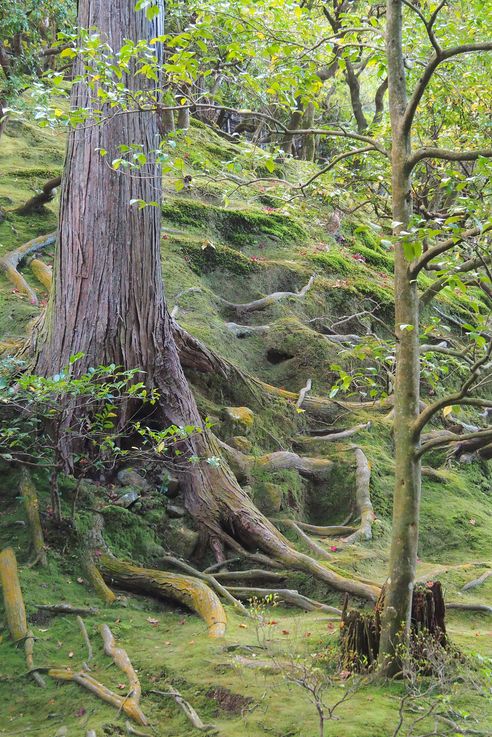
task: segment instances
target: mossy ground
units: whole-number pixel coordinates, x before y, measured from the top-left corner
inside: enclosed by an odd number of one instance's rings
[[[224,162],[235,160],[246,177],[264,167],[264,154],[251,146],[227,143],[204,125],[197,124],[175,141],[192,179],[192,190],[176,195],[174,175],[166,178],[162,259],[169,305],[178,304],[181,325],[244,370],[274,384],[298,391],[311,377],[315,394],[326,392],[332,380],[330,364],[344,359],[308,322],[321,314],[332,320],[380,304],[380,317],[390,320],[393,302],[391,284],[392,257],[360,223],[342,223],[339,238],[329,232],[333,214],[324,203],[297,200],[283,210],[274,190],[255,192],[211,181]],[[16,497],[17,477],[10,473],[1,481],[0,545],[13,545],[19,557],[23,590],[35,637],[36,663],[79,666],[87,656],[74,618],[39,616],[35,604],[66,602],[99,607],[98,613],[86,620],[95,651],[94,675],[115,688],[124,680],[102,653],[96,625],[107,622],[137,668],[145,691],[142,705],[159,736],[180,737],[193,731],[173,701],[147,693],[171,682],[194,704],[205,722],[213,721],[225,737],[309,737],[316,734],[316,714],[303,693],[274,674],[237,666],[231,645],[257,645],[255,626],[228,610],[229,625],[225,641],[208,640],[201,620],[185,611],[133,595],[109,608],[98,603],[84,579],[77,553],[69,546],[62,556],[53,543],[47,571],[28,568],[28,539],[21,500]],[[492,559],[492,497],[488,464],[448,468],[446,485],[424,479],[419,575],[441,578],[449,600],[492,603],[492,577],[479,589],[460,594],[463,584],[484,572]],[[43,692],[26,677],[22,652],[10,643],[5,627],[0,634],[0,735],[36,735],[53,737],[62,724],[76,737],[94,728],[99,736],[124,734],[124,721],[114,710],[73,684],[49,684]],[[27,123],[15,123],[0,140],[0,205],[9,212],[0,227],[0,255],[37,235],[55,229],[57,200],[41,215],[26,218],[12,213],[47,179],[61,170],[64,139]],[[391,513],[393,451],[389,423],[371,413],[372,427],[356,438],[372,463],[372,498],[378,517],[371,543],[337,549],[332,562],[335,568],[382,582],[386,571]],[[277,484],[282,496],[282,512],[321,523],[340,523],[351,507],[354,475],[353,454],[347,445],[315,448],[336,463],[327,483],[310,485],[291,472],[256,473],[251,494],[261,503],[265,482]],[[267,398],[245,386],[227,386],[217,377],[192,377],[200,409],[216,421],[216,431],[229,439],[220,415],[225,404],[249,405],[255,412],[255,425],[247,432],[255,455],[288,447],[290,439],[307,421],[290,403]],[[328,725],[328,733],[342,737],[386,737],[394,731],[401,684],[366,686],[340,709],[340,720]],[[155,563],[166,542],[157,507],[137,513],[109,507],[105,515],[108,541],[119,555],[131,555],[139,562]],[[273,631],[281,649],[308,653],[319,652],[336,640],[337,632],[325,616],[275,608]],[[315,271],[318,278],[303,300],[282,301],[250,317],[251,324],[272,324],[269,334],[236,340],[226,328],[228,317],[218,296],[234,302],[250,301],[276,290],[298,291]],[[449,635],[468,657],[475,653],[491,656],[490,616],[450,613]],[[28,320],[40,313],[2,280],[0,286],[0,338],[23,336]],[[491,703],[466,689],[455,699],[485,725],[492,722]],[[287,583],[303,593],[337,604],[340,598],[298,573]],[[300,181],[299,166],[309,172],[313,165],[287,161],[275,175]],[[328,691],[328,702],[343,694],[344,684],[341,680]],[[42,510],[47,511],[46,481],[38,477]],[[223,688],[239,697],[223,700],[212,694]],[[369,418],[363,414],[341,418],[348,425]],[[450,567],[475,561],[484,565],[466,568]],[[430,461],[438,466],[444,459],[438,455]],[[88,523],[79,513],[78,525]],[[318,541],[329,548],[334,541]]]

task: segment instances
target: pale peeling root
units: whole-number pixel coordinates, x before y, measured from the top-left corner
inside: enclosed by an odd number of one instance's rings
[[[205,582],[193,577],[170,573],[153,569],[145,569],[106,555],[102,555],[98,564],[105,578],[123,588],[159,598],[170,599],[178,601],[197,613],[207,623],[209,636],[215,638],[224,637],[226,626],[226,614],[217,596]]]
[[[170,685],[167,691],[151,690],[150,693],[162,696],[170,696],[182,710],[191,723],[194,729],[210,734],[218,734],[218,729],[213,725],[204,724],[200,717],[190,703],[183,698],[179,691]]]
[[[232,303],[220,297],[220,302],[229,310],[233,312],[239,316],[262,310],[284,299],[291,298],[302,299],[311,288],[315,279],[315,275],[312,275],[307,283],[302,289],[297,292],[290,292],[286,291],[280,292],[275,292],[257,300],[247,303],[240,304]]]
[[[141,689],[138,677],[125,650],[117,646],[113,634],[107,625],[101,625],[101,631],[105,654],[111,657],[116,666],[126,675],[129,683],[128,693],[124,696],[118,695],[84,671],[74,671],[69,668],[48,668],[48,675],[58,680],[74,682],[90,691],[101,699],[117,708],[119,712],[123,712],[137,723],[146,727],[148,721],[140,707]]]
[[[288,519],[283,519],[278,521],[293,530],[295,533],[306,545],[314,554],[326,560],[332,560],[333,556],[321,546],[309,537],[294,520]]]
[[[465,603],[448,602],[446,605],[446,609],[452,610],[473,611],[490,614],[492,614],[492,606],[486,604],[478,603]]]
[[[492,575],[492,570],[488,570],[479,577],[470,581],[463,586],[462,591],[466,591],[480,586]]]
[[[344,543],[354,543],[361,539],[368,540],[372,540],[372,526],[375,519],[375,515],[370,496],[370,479],[371,475],[369,462],[363,451],[356,446],[354,449],[356,457],[356,504],[361,520],[359,528],[348,537],[344,539]]]
[[[230,591],[240,598],[248,600],[254,597],[266,598],[273,595],[276,599],[292,606],[298,607],[306,611],[321,611],[327,613],[341,615],[342,610],[325,604],[301,595],[298,591],[289,589],[262,588],[252,587],[230,587]]]

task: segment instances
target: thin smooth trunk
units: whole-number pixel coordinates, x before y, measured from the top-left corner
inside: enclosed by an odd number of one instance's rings
[[[380,667],[387,676],[399,671],[398,655],[399,647],[408,643],[412,597],[415,581],[418,538],[421,480],[420,463],[415,454],[418,441],[413,430],[419,407],[420,366],[419,361],[419,316],[417,286],[410,274],[411,263],[406,257],[401,242],[395,250],[395,331],[397,338],[397,356],[395,394],[394,438],[395,446],[395,481],[392,535],[388,578],[382,622],[380,654]],[[393,219],[397,224],[396,233],[407,228],[412,212],[410,172],[407,163],[411,145],[410,135],[403,131],[402,120],[407,101],[405,73],[402,49],[402,0],[387,0],[387,44],[390,112],[392,132],[392,185]]]

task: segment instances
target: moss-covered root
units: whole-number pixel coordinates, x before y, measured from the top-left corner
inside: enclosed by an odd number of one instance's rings
[[[179,574],[174,574],[152,569],[144,569],[104,554],[99,560],[98,565],[104,577],[109,581],[125,589],[145,594],[159,598],[172,599],[178,601],[197,613],[207,623],[209,636],[216,638],[224,636],[226,625],[226,615],[221,603],[217,596],[206,583],[195,578]]]
[[[13,549],[9,547],[0,552],[0,581],[3,592],[4,606],[7,624],[11,638],[16,642],[24,640],[26,661],[28,669],[37,684],[42,687],[46,684],[38,672],[34,670],[33,655],[33,636],[28,627],[24,602],[19,580],[16,557]]]
[[[39,511],[39,503],[37,493],[28,469],[24,466],[21,471],[21,476],[19,488],[20,494],[23,499],[29,526],[34,556],[33,566],[37,562],[42,566],[47,566],[47,557],[44,540]]]
[[[85,573],[92,587],[101,600],[105,602],[106,604],[111,605],[117,598],[116,594],[109,588],[100,572],[92,559],[90,558],[84,563],[83,568]]]
[[[26,613],[18,575],[18,571],[16,558],[14,550],[9,546],[0,552],[0,582],[2,586],[5,614],[8,628],[11,638],[15,641],[23,640],[26,636],[28,631]]]
[[[112,657],[114,663],[126,676],[129,682],[130,696],[127,698],[125,712],[136,721],[142,724],[146,724],[147,720],[141,711],[139,704],[141,696],[141,687],[138,677],[126,652],[123,648],[117,647],[113,634],[107,625],[101,625],[101,634],[103,641],[105,654]]]
[[[33,274],[40,283],[44,286],[47,291],[50,291],[52,284],[52,268],[40,259],[34,257],[30,262],[30,267]]]
[[[74,682],[90,691],[104,701],[114,706],[120,712],[122,711],[137,723],[145,726],[149,723],[138,705],[132,697],[121,696],[116,694],[99,682],[86,672],[82,671],[78,672],[63,668],[52,668],[48,670],[48,675],[54,679],[63,681]]]
[[[0,269],[15,288],[28,296],[32,304],[38,305],[37,295],[18,270],[18,266],[30,255],[43,249],[53,244],[56,239],[56,233],[52,233],[34,239],[24,244],[0,259]]]

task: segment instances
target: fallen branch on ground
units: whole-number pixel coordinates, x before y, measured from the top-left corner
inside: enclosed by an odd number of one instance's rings
[[[38,305],[38,300],[37,295],[27,282],[23,276],[18,270],[19,265],[30,255],[43,249],[55,243],[57,234],[55,232],[39,237],[27,242],[16,249],[8,253],[0,259],[0,269],[15,288],[28,296],[33,305]]]
[[[58,680],[74,682],[90,691],[103,700],[117,708],[119,712],[123,712],[137,723],[146,726],[148,722],[140,707],[141,688],[138,677],[125,650],[116,646],[114,636],[107,625],[101,625],[101,632],[105,654],[111,657],[116,666],[127,676],[129,683],[129,690],[126,696],[121,696],[115,693],[84,671],[73,671],[68,668],[48,668],[48,675]]]
[[[220,581],[244,581],[259,580],[257,579],[275,582],[282,582],[287,578],[287,574],[283,573],[279,573],[272,571],[268,571],[260,569],[248,569],[250,570],[236,571],[219,571],[214,574],[214,578]]]
[[[176,600],[198,614],[207,624],[209,637],[221,637],[225,635],[226,621],[226,615],[218,597],[205,582],[197,578],[151,569],[145,569],[103,554],[99,559],[98,564],[104,577],[116,585],[127,590],[159,598]]]
[[[303,530],[319,537],[337,537],[353,533],[358,529],[352,526],[343,525],[321,526],[314,525],[298,521],[297,524]]]

